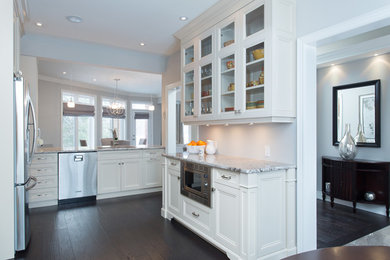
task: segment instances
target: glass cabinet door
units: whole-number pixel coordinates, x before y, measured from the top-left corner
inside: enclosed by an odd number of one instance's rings
[[[246,14],[245,19],[246,37],[247,37],[264,29],[264,5],[261,6]]]
[[[185,116],[190,116],[194,115],[194,72],[193,70],[186,73],[185,74],[185,81],[184,98],[185,102],[184,107],[185,111]]]
[[[222,28],[220,34],[220,42],[221,46],[220,47],[221,49],[228,46],[232,44],[234,44],[235,34],[234,30],[235,25],[234,22],[233,22],[228,25]]]
[[[185,49],[185,65],[189,64],[193,62],[194,62],[194,47],[193,45]]]
[[[246,106],[246,110],[264,108],[264,83],[265,79],[264,64],[264,43],[260,43],[246,49]]]
[[[201,67],[201,80],[200,88],[201,94],[200,92],[201,100],[201,114],[211,114],[212,112],[212,65],[211,63]]]
[[[206,39],[201,40],[201,56],[202,58],[212,53],[212,37],[211,35],[205,38]]]
[[[232,55],[225,57],[221,59],[221,81],[220,79],[221,84],[220,88],[221,98],[221,112],[229,112],[234,111],[235,107],[235,56],[233,53]]]

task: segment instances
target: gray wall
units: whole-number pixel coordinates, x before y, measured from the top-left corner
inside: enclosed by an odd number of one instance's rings
[[[339,156],[338,151],[338,147],[332,145],[332,87],[334,86],[359,82],[377,79],[381,80],[381,148],[372,148],[358,147],[358,153],[356,158],[390,161],[390,119],[389,115],[390,107],[390,54],[379,56],[325,68],[317,70],[317,86],[318,90],[317,99],[317,152],[318,162],[317,169],[317,190],[321,190],[322,169],[321,166],[321,156],[327,155],[330,156]],[[352,129],[352,135],[355,134],[356,129]]]
[[[38,95],[39,101],[39,127],[41,130],[41,138],[44,140],[45,144],[52,144],[56,147],[61,146],[61,90],[80,92],[94,95],[97,99],[96,111],[101,111],[101,97],[113,97],[113,91],[95,90],[89,88],[85,88],[72,86],[62,83],[56,83],[39,79]],[[153,144],[160,145],[161,143],[161,106],[157,104],[157,100],[155,98],[153,102],[155,106],[155,110],[153,114]],[[150,98],[121,94],[123,95],[118,95],[119,98],[127,100],[127,119],[129,119],[131,114],[131,101],[141,101],[150,102]],[[101,131],[101,116],[98,112],[96,115],[97,137],[96,144],[100,145]],[[130,140],[130,120],[127,120],[127,139]]]

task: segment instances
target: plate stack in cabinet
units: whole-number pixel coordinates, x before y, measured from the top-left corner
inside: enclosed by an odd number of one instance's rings
[[[58,203],[58,178],[57,153],[47,153],[43,154],[35,154],[32,161],[31,165],[29,167],[29,175],[37,178],[37,183],[35,187],[28,191],[29,201],[29,206],[30,208],[46,206],[57,205]]]
[[[226,15],[219,14],[219,21],[210,12],[210,17],[202,17],[202,21],[195,20],[174,35],[182,41],[182,76],[184,88],[182,122],[190,124],[208,124],[274,122],[293,122],[296,115],[296,51],[295,0],[255,0],[253,1],[236,1],[232,7],[227,8]],[[210,21],[209,28],[204,24],[206,20]],[[195,27],[199,21],[199,28]]]

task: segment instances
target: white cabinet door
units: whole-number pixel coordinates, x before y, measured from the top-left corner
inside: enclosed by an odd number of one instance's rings
[[[161,161],[156,159],[148,159],[150,160],[146,160],[144,166],[145,164],[144,170],[145,168],[144,175],[144,184],[146,188],[154,187],[158,187],[162,186],[162,184]]]
[[[167,191],[168,191],[167,197],[168,195],[167,201],[168,211],[177,216],[181,216],[180,203],[180,172],[175,170],[169,169],[168,167],[167,174],[167,183],[168,187]]]
[[[101,194],[113,192],[119,192],[121,189],[121,166],[119,161],[101,161],[98,165],[98,194]]]
[[[215,227],[215,236],[216,240],[225,246],[233,251],[239,250],[240,230],[240,196],[239,189],[234,188],[216,183],[214,184],[216,189],[214,193],[215,199],[215,214],[216,218]]]
[[[130,159],[126,160],[122,160],[121,167],[122,174],[121,189],[122,191],[129,190],[138,189],[142,187],[142,182],[141,161],[139,160]]]

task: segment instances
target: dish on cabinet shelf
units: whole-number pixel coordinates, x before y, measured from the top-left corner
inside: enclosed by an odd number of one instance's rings
[[[226,62],[226,67],[228,70],[234,68],[235,67],[234,62],[234,60],[231,60]]]
[[[223,46],[224,44],[224,47],[226,47],[234,43],[234,40],[230,40],[225,42],[224,42]]]
[[[225,109],[225,112],[229,112],[234,111],[234,107],[225,107],[224,111]]]
[[[227,90],[230,92],[230,91],[234,91],[235,89],[235,83],[230,83]]]
[[[264,49],[257,49],[252,51],[253,58],[254,60],[258,60],[264,58]]]

